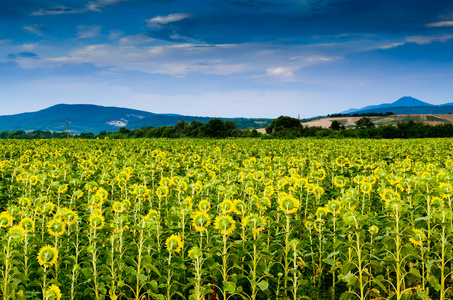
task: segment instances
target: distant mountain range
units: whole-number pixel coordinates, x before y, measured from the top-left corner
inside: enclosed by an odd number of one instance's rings
[[[392,103],[385,103],[378,105],[367,106],[359,109],[354,108],[341,112],[341,114],[370,113],[379,113],[392,112],[399,115],[400,114],[444,114],[453,113],[453,103],[448,103],[440,105],[435,105],[416,99],[412,97],[403,97],[398,100]]]
[[[186,122],[199,121],[205,123],[209,122],[212,117],[199,117],[171,114],[157,114],[144,111],[125,108],[113,107],[107,107],[95,105],[75,104],[59,104],[48,108],[34,112],[23,113],[12,115],[6,115],[0,116],[0,132],[5,131],[10,132],[20,130],[29,132],[39,130],[55,132],[61,132],[66,131],[68,118],[69,126],[71,134],[79,134],[83,132],[91,132],[96,134],[102,131],[116,131],[121,127],[126,127],[129,129],[135,129],[145,127],[153,127],[172,126],[181,120],[185,120]],[[252,128],[260,128],[265,127],[271,123],[272,119],[225,118],[224,118],[221,119],[225,121],[228,120],[235,122],[239,129]]]

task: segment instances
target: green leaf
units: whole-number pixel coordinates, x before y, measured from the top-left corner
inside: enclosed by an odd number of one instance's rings
[[[223,282],[223,284],[224,292],[232,294],[233,293],[236,291],[236,284],[234,282],[230,282],[226,281],[227,282]]]
[[[425,300],[429,300],[430,299],[426,293],[426,292],[422,290],[419,287],[417,290],[417,293],[416,293],[419,299]]]
[[[267,281],[265,280],[263,280],[257,283],[257,284],[259,288],[263,291],[266,291],[267,290],[269,285]]]

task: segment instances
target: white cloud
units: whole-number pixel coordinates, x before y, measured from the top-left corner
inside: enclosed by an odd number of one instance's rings
[[[80,13],[84,12],[84,10],[80,10],[69,8],[63,6],[59,6],[57,7],[56,7],[48,9],[42,9],[42,8],[30,14],[33,16],[53,15],[68,14],[73,14]]]
[[[180,21],[187,18],[190,18],[191,16],[190,14],[180,13],[176,13],[174,14],[170,14],[166,16],[159,16],[146,20],[149,26],[154,27],[160,27],[161,25],[170,23]]]
[[[77,37],[80,39],[85,38],[89,38],[96,37],[100,32],[102,28],[102,26],[95,25],[91,26],[80,25],[76,27],[78,28]]]
[[[90,11],[101,12],[101,9],[106,6],[115,4],[120,2],[129,1],[131,0],[97,0],[99,1],[91,2],[86,5],[86,10]]]
[[[426,24],[426,27],[430,28],[443,27],[453,27],[453,21],[442,21],[438,22]]]
[[[41,31],[45,28],[44,27],[43,25],[33,25],[31,26],[23,26],[23,29],[27,32],[41,36],[44,36],[44,33]]]
[[[23,44],[21,47],[21,49],[28,51],[34,50],[38,48],[39,46],[39,44],[34,43],[31,43],[27,44]]]
[[[139,34],[135,35],[130,35],[120,38],[118,42],[119,42],[120,45],[138,45],[148,43],[155,40],[155,39],[149,37],[143,34]]]
[[[411,43],[415,43],[420,45],[424,45],[429,44],[435,42],[445,42],[453,38],[453,35],[443,35],[441,36],[416,36],[408,37],[406,40]]]
[[[10,39],[2,39],[4,40],[0,40],[0,45],[5,45],[10,43],[11,42],[13,41]]]
[[[269,68],[266,70],[266,74],[270,76],[277,76],[282,77],[287,79],[291,79],[294,78],[294,74],[292,73],[296,70],[295,69],[294,67],[284,67],[281,66],[277,67]]]

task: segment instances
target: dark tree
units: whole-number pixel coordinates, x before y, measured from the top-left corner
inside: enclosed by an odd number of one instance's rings
[[[358,129],[366,129],[375,128],[375,124],[372,122],[370,118],[366,117],[362,117],[362,118],[358,120],[355,122],[357,130]]]

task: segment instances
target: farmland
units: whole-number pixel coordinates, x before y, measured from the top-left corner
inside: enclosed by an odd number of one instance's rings
[[[107,140],[2,140],[0,146],[0,292],[4,299],[322,299],[450,299],[453,293],[452,204],[453,139],[395,140],[320,140],[310,139],[288,140],[165,140],[159,139]]]

